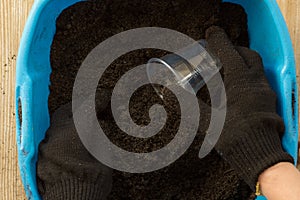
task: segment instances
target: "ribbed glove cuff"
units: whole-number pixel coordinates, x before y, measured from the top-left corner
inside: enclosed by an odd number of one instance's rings
[[[269,127],[263,126],[260,128],[249,130],[247,137],[243,137],[239,139],[237,143],[234,143],[235,147],[229,150],[231,151],[226,153],[226,160],[230,162],[231,166],[236,170],[250,187],[255,192],[255,186],[258,180],[259,175],[265,170],[270,167],[277,163],[282,162],[289,162],[294,163],[293,159],[288,153],[284,152],[282,148],[280,139],[276,130],[275,127]],[[250,133],[254,131],[255,135]],[[241,130],[235,130],[240,132]],[[240,135],[246,135],[241,133]]]
[[[44,200],[93,200],[106,199],[106,197],[109,192],[108,190],[102,187],[106,187],[105,185],[103,186],[103,182],[99,183],[94,183],[86,181],[82,181],[76,178],[69,178],[67,179],[62,179],[56,183],[56,184],[49,188],[44,188],[46,189],[46,193],[42,196]],[[111,186],[107,186],[108,189]]]

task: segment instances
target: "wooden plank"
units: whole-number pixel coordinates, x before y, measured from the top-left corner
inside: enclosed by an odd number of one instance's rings
[[[1,79],[0,88],[0,160],[0,195],[1,195],[0,199],[7,200],[13,200],[26,199],[23,187],[19,177],[19,172],[17,162],[17,155],[15,131],[15,114],[14,116],[15,108],[14,104],[15,94],[14,95],[15,87],[15,68],[17,51],[22,31],[29,11],[34,0],[27,0],[23,1],[17,0],[13,0],[9,1],[5,0],[0,0],[0,41],[1,47],[0,51],[1,59],[0,75]]]
[[[0,53],[1,57],[0,74],[1,83],[0,84],[0,163],[0,199],[10,200],[11,199],[26,199],[21,181],[20,181],[17,163],[17,157],[15,131],[15,118],[14,114],[15,110],[14,103],[15,70],[16,58],[19,43],[23,28],[30,9],[34,0],[26,0],[22,1],[18,0],[0,0],[0,42],[1,46]],[[290,33],[292,38],[298,66],[300,62],[300,2],[296,0],[278,0],[278,1],[288,25]],[[299,75],[299,67],[296,68]]]
[[[294,0],[277,0],[278,3],[280,7],[289,29],[290,35],[292,39],[297,65],[297,72],[299,75],[300,55],[300,7],[300,1]]]

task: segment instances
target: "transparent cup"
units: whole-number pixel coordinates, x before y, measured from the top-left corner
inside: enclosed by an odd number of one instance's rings
[[[148,61],[147,66],[147,76],[151,83],[157,83],[156,79],[165,86],[165,87],[159,86],[156,84],[152,84],[155,90],[160,97],[163,98],[164,90],[166,86],[167,87],[173,84],[178,85],[190,93],[195,94],[217,73],[218,73],[222,66],[218,58],[213,55],[206,48],[206,40],[201,40],[196,43],[182,49],[172,54],[168,54],[160,58],[152,58]]]

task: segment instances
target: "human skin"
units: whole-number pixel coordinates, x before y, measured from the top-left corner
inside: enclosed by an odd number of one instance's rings
[[[286,162],[281,162],[267,169],[260,175],[258,180],[260,185],[261,193],[269,200],[300,200],[300,173],[297,169],[292,163]]]

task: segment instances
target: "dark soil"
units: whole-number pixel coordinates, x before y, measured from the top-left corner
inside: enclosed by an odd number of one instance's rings
[[[146,0],[103,0],[94,2],[80,2],[63,11],[57,20],[57,30],[53,42],[51,52],[51,61],[52,69],[49,102],[50,115],[61,105],[71,101],[72,89],[76,74],[82,62],[91,50],[108,37],[129,29],[143,27],[164,27],[179,31],[197,40],[203,38],[206,29],[212,25],[218,25],[223,27],[229,35],[234,44],[242,46],[248,46],[247,17],[244,11],[240,6],[227,3],[223,3],[219,0]],[[201,120],[199,132],[189,150],[179,159],[168,167],[151,173],[141,174],[132,174],[114,171],[113,176],[113,187],[109,199],[243,199],[252,198],[250,190],[246,184],[238,178],[236,174],[225,161],[220,158],[217,153],[213,151],[206,158],[199,160],[198,153],[209,122],[207,113],[203,114],[207,117]],[[149,122],[148,111],[153,104],[160,103],[164,106],[168,114],[167,122],[164,128],[154,137],[144,140],[131,137],[122,132],[115,123],[108,108],[106,113],[99,116],[99,120],[106,133],[115,144],[129,151],[140,152],[149,152],[160,148],[172,140],[177,131],[180,120],[180,109],[176,98],[170,93],[164,102],[156,94],[150,85],[146,85],[135,92],[131,99],[130,109],[133,120],[138,124],[146,126]],[[138,65],[146,63],[151,57],[160,57],[168,53],[163,51],[151,49],[144,49],[128,53],[114,61],[99,82],[99,88],[113,89],[116,82],[124,73]],[[209,103],[207,89],[203,88],[197,95],[202,99]]]

